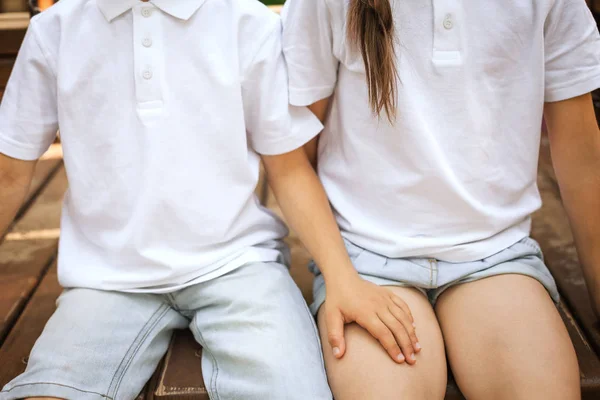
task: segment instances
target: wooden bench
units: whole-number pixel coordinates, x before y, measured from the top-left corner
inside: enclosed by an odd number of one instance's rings
[[[54,303],[61,291],[56,275],[56,253],[59,234],[59,221],[62,198],[67,185],[66,175],[62,165],[60,144],[56,144],[42,159],[37,167],[33,184],[25,204],[0,245],[0,366],[0,387],[24,370],[29,352],[55,307]],[[560,198],[549,155],[547,143],[543,143],[541,149],[539,183],[545,206],[534,216],[533,234],[543,247],[548,265],[556,278],[563,298],[559,310],[567,326],[577,352],[581,371],[581,382],[584,399],[600,399],[600,323],[593,314],[577,258],[567,220]],[[201,348],[187,331],[179,331],[174,335],[169,351],[139,399],[179,399],[200,400],[209,399],[202,381],[200,356]],[[311,276],[306,267],[309,257],[293,232],[287,240],[292,250],[293,262],[291,272],[307,300],[311,300]],[[257,196],[276,213],[281,214],[272,194],[262,180],[257,190]],[[446,399],[463,399],[454,382],[450,380]]]

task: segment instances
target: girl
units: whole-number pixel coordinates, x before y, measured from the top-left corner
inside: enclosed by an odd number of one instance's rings
[[[327,276],[315,268],[313,312],[317,313],[329,379],[335,399],[443,399],[447,377],[445,353],[462,393],[469,399],[579,399],[578,361],[554,303],[559,300],[557,290],[536,242],[529,238],[531,214],[541,205],[535,178],[543,112],[548,126],[554,162],[587,280],[596,307],[600,309],[600,226],[592,221],[600,219],[600,136],[588,92],[600,87],[600,38],[594,21],[583,0],[494,1],[342,0],[289,0],[284,10],[284,53],[288,62],[291,105],[310,107],[327,124],[317,144],[315,139],[305,147],[318,169],[356,269],[363,279],[386,288],[409,304],[423,349],[415,366],[394,364],[359,322],[342,329],[346,319],[333,304],[339,303],[337,286],[345,286],[346,276]]]
[[[324,192],[301,147],[323,128],[307,108],[288,107],[287,75],[281,51],[281,25],[279,17],[255,0],[189,1],[64,0],[33,18],[17,59],[0,108],[0,233],[8,227],[27,191],[36,161],[53,141],[59,127],[69,187],[64,203],[58,266],[60,283],[66,288],[53,315],[31,353],[26,371],[3,388],[0,400],[46,397],[83,400],[136,398],[166,351],[173,329],[189,328],[204,349],[202,363],[206,387],[212,399],[266,399],[331,400],[314,320],[286,268],[285,226],[259,204],[254,195],[262,157],[272,187],[289,221],[328,275],[353,270]],[[380,318],[395,320],[395,333],[406,337],[405,350],[416,339],[406,304],[378,287],[368,288],[373,295],[371,310],[346,305],[342,311],[381,326]]]

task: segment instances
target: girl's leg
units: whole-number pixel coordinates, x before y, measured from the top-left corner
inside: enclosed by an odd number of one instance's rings
[[[513,274],[496,276],[452,287],[441,295],[435,307],[444,336],[450,365],[459,386],[466,398],[491,400],[498,399],[522,399],[559,400],[580,399],[579,376],[577,358],[567,331],[553,302],[544,287],[534,278]]]
[[[346,325],[345,333],[347,352],[341,360],[335,359],[327,339],[327,331],[323,306],[319,312],[318,321],[329,382],[336,400],[375,399],[379,400],[418,399],[444,399],[447,377],[446,362],[442,335],[433,310],[427,298],[416,289],[400,287],[389,287],[408,304],[414,317],[422,350],[417,356],[417,363],[413,366],[393,362],[387,353],[369,333],[356,324]]]

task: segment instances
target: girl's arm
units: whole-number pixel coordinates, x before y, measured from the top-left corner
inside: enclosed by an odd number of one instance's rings
[[[308,107],[315,116],[324,124],[327,117],[329,106],[329,98],[325,98],[313,104]],[[317,155],[318,147],[318,143],[320,135],[318,135],[307,143],[304,147],[305,152],[311,164],[316,171],[318,159]]]
[[[600,133],[595,116],[590,94],[554,103],[547,103],[545,107],[545,118],[548,129],[552,158],[565,207],[570,220],[580,260],[596,313],[600,317]]]
[[[301,148],[285,154],[274,156],[262,156],[270,185],[291,228],[295,230],[321,270],[327,285],[327,300],[324,306],[326,311],[329,342],[336,357],[341,358],[345,352],[344,327],[346,323],[356,322],[371,333],[382,345],[396,362],[414,364],[414,354],[419,348],[412,316],[407,305],[390,291],[361,279],[351,263],[324,190],[303,149]]]

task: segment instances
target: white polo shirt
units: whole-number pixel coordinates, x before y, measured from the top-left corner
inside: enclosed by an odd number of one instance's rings
[[[0,153],[26,160],[36,159],[50,146],[59,127],[69,185],[64,204],[59,255],[59,279],[64,286],[118,290],[167,291],[219,276],[245,263],[280,260],[286,227],[272,214],[260,206],[253,193],[258,181],[260,154],[281,154],[302,146],[323,128],[307,108],[288,107],[287,75],[281,51],[281,25],[279,17],[255,0],[154,0],[150,2],[111,0],[64,0],[33,19],[17,59],[0,108]]]
[[[284,10],[284,49],[290,77],[290,100],[293,105],[302,106],[333,95],[332,108],[319,144],[319,172],[345,237],[359,246],[389,257],[430,257],[452,262],[463,262],[481,259],[503,250],[530,233],[530,214],[540,207],[540,197],[535,183],[544,101],[551,102],[578,96],[600,87],[600,39],[596,25],[584,0],[513,0],[493,1],[471,0],[454,1],[391,0],[397,31],[397,51],[399,75],[398,116],[395,126],[373,116],[369,107],[363,62],[359,52],[351,49],[346,39],[347,0],[288,0]]]

